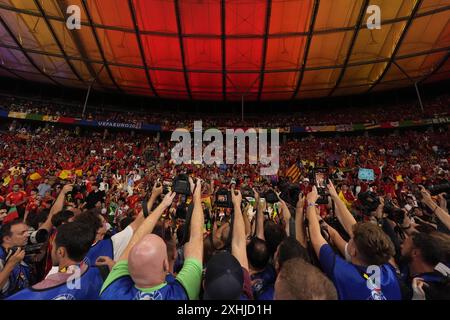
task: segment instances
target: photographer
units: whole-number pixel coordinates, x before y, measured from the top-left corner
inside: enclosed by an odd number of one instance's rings
[[[409,285],[411,291],[410,295],[414,299],[419,300],[450,299],[450,236],[436,231],[429,232],[431,233],[419,232],[415,232],[403,242],[401,250],[402,256],[402,262],[405,263],[403,270],[403,277]],[[441,264],[440,268],[437,264]]]
[[[423,186],[419,186],[420,191],[422,196],[422,203],[424,203],[433,213],[445,227],[447,232],[450,230],[450,216],[447,209],[446,208],[446,201],[442,194],[439,196],[440,201],[439,205],[434,202],[429,191],[426,190]]]
[[[95,230],[90,226],[77,222],[69,222],[58,227],[55,239],[52,245],[52,257],[53,265],[58,267],[58,272],[50,275],[44,280],[9,297],[8,300],[97,300],[103,280],[98,269],[87,264],[83,261],[95,236]]]
[[[344,245],[345,259],[335,253],[332,248],[322,236],[316,210],[316,202],[319,196],[315,187],[307,196],[307,216],[311,241],[322,268],[336,286],[340,300],[364,300],[368,299],[381,300],[401,300],[401,294],[395,268],[389,262],[395,252],[391,241],[378,226],[370,222],[362,223],[357,223],[344,204],[339,198],[333,186],[329,183],[328,187],[330,194],[337,206],[337,216],[352,239]]]
[[[25,250],[21,248],[26,245],[28,240],[29,228],[26,224],[18,220],[14,220],[2,226],[0,235],[1,239],[0,258],[0,299],[3,299],[13,294],[18,291],[28,287],[30,282],[30,266],[24,261],[25,255]],[[14,247],[18,249],[11,251]]]
[[[234,210],[232,241],[232,254],[225,252],[216,253],[209,261],[206,267],[204,286],[204,292],[203,299],[208,300],[242,300],[253,299],[246,248],[246,242],[245,227],[241,210],[242,194],[231,187],[231,198]]]
[[[145,220],[136,231],[127,247],[107,278],[101,291],[101,299],[106,300],[177,300],[198,299],[201,283],[203,251],[203,213],[201,207],[201,182],[199,178],[196,185],[190,180],[194,205],[190,225],[190,237],[184,248],[184,264],[174,281],[166,282],[166,277],[169,270],[169,262],[166,245],[163,239],[154,234],[150,234],[166,209],[170,207],[176,195],[173,191],[168,193],[160,204]]]

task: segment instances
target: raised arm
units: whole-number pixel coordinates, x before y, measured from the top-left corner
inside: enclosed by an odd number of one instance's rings
[[[344,228],[349,236],[353,235],[352,225],[356,224],[356,220],[347,208],[344,202],[340,199],[332,182],[330,180],[327,186],[330,194],[330,195],[336,206],[336,215],[341,224]]]
[[[150,214],[152,207],[153,209],[153,205],[157,199],[162,193],[162,185],[157,186],[156,182],[153,187],[151,195],[146,205],[147,205],[147,209]],[[141,211],[134,221],[129,225],[132,227],[133,231],[136,231],[143,222],[145,219],[143,212]]]
[[[234,208],[234,220],[233,224],[232,245],[232,253],[240,263],[242,267],[248,270],[248,262],[246,250],[246,243],[245,228],[241,210],[241,205],[242,197],[241,192],[232,188],[231,191],[232,200]]]
[[[193,190],[193,201],[194,205],[193,212],[191,217],[190,226],[190,237],[189,241],[185,244],[184,249],[184,254],[186,259],[193,258],[197,260],[202,264],[203,258],[203,234],[204,216],[201,204],[201,180],[198,178],[194,189],[192,180],[190,178],[191,186],[191,190]]]
[[[171,192],[166,195],[163,200],[160,204],[143,222],[134,233],[128,245],[123,253],[119,259],[120,260],[128,260],[128,256],[133,246],[141,240],[145,235],[150,234],[161,217],[163,213],[172,203],[177,193]]]
[[[301,193],[300,192],[299,197],[296,205],[295,218],[296,238],[302,246],[306,248],[307,246],[305,231],[304,226],[304,212],[305,196]]]
[[[285,226],[285,231],[287,236],[290,236],[290,222],[291,214],[289,209],[286,203],[279,197],[278,196],[279,200],[283,222]]]
[[[262,240],[265,240],[264,231],[264,211],[266,206],[266,202],[265,201],[261,202],[261,199],[258,193],[255,189],[253,189],[255,196],[255,203],[257,211],[256,212],[256,237]]]
[[[315,205],[318,198],[317,188],[314,186],[311,192],[306,196],[307,203],[307,207],[306,212],[308,221],[310,237],[315,252],[318,258],[320,255],[320,250],[323,245],[327,244],[327,241],[323,237],[321,233],[320,227],[316,211]]]
[[[50,232],[53,226],[51,221],[53,216],[64,208],[64,204],[66,195],[73,190],[73,185],[71,184],[66,184],[62,189],[53,205],[50,210],[50,212],[46,220],[42,226],[41,225],[40,229],[44,229]]]
[[[423,186],[419,186],[422,196],[422,202],[431,209],[436,216],[446,227],[446,228],[450,230],[450,216],[446,210],[445,210],[433,201],[430,194]]]

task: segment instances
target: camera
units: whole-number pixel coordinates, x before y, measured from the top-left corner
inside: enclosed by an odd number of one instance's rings
[[[233,206],[231,196],[231,191],[228,190],[224,188],[220,188],[216,193],[216,198],[215,203],[218,207],[227,208],[233,208]]]
[[[277,194],[271,189],[269,190],[262,196],[266,199],[267,203],[273,204],[279,202],[279,200]]]
[[[445,183],[437,185],[432,185],[428,187],[428,189],[431,195],[437,195],[441,193],[446,193],[445,197],[447,201],[449,199],[450,187],[450,183],[446,182],[448,183]]]
[[[395,207],[390,201],[386,203],[385,204],[383,210],[384,213],[386,213],[389,219],[399,224],[402,224],[405,217],[405,213],[402,209]]]
[[[86,187],[85,183],[80,183],[82,184],[76,184],[74,185],[71,193],[72,193],[72,196],[74,196],[79,193],[85,193],[86,189]]]
[[[49,235],[47,230],[43,229],[39,229],[30,233],[28,237],[27,244],[23,247],[26,256],[40,253],[41,250],[44,244],[47,240]],[[8,254],[8,258],[9,257],[15,253],[19,248],[20,247],[16,246],[10,249],[10,253]]]
[[[252,197],[253,199],[255,195],[253,190],[252,189],[248,187],[243,187],[245,188],[241,188],[241,193],[243,198]]]
[[[358,199],[360,203],[360,209],[364,215],[370,215],[370,213],[376,211],[380,203],[379,197],[374,193],[369,191],[367,192],[359,193],[358,195]]]
[[[189,176],[186,174],[180,174],[174,178],[172,185],[173,186],[172,191],[173,191],[178,194],[186,195],[187,196],[191,195],[190,185],[189,180]]]
[[[280,198],[286,202],[287,203],[295,207],[297,203],[301,191],[299,186],[295,184],[284,184],[280,186],[281,191]]]
[[[329,173],[328,175],[329,169],[325,167],[319,168],[321,167],[313,169],[312,174],[312,180],[315,185],[316,186],[319,197],[317,201],[317,204],[328,204],[328,197],[329,195],[327,187],[327,183],[329,179]]]

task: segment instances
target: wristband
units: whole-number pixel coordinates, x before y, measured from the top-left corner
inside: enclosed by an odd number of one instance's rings
[[[307,207],[315,207],[316,205],[316,203],[308,203]]]

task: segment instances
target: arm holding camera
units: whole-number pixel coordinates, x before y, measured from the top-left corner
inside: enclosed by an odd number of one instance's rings
[[[234,208],[233,235],[232,233],[232,253],[240,263],[243,268],[249,270],[248,266],[248,262],[246,248],[247,242],[246,244],[245,228],[241,210],[241,206],[242,196],[240,192],[232,188],[231,191],[232,200]]]
[[[334,202],[336,206],[336,215],[341,224],[344,228],[348,235],[351,237],[353,236],[352,226],[356,224],[356,220],[355,219],[346,206],[344,202],[340,199],[332,182],[330,180],[327,186],[332,199]]]
[[[450,230],[450,216],[447,211],[442,208],[434,202],[432,198],[430,193],[422,186],[419,186],[421,194],[422,194],[422,202],[431,209],[438,219],[444,224],[446,228]]]
[[[323,245],[327,244],[327,242],[322,235],[319,223],[315,206],[317,200],[319,196],[318,195],[317,188],[313,185],[312,191],[307,195],[306,199],[307,203],[307,207],[306,211],[309,227],[309,232],[311,240],[312,245],[317,257],[321,256],[320,255],[320,250]]]
[[[295,220],[296,238],[302,246],[306,248],[307,246],[305,231],[304,226],[304,212],[305,196],[301,193],[299,193],[299,197],[296,206],[295,216]]]
[[[285,231],[287,236],[290,236],[290,224],[291,214],[289,209],[286,203],[278,196],[281,209],[282,219],[283,217],[283,222],[285,226]]]
[[[201,203],[201,180],[197,178],[195,188],[191,178],[189,179],[193,196],[193,201],[194,205],[193,212],[191,217],[190,226],[190,236],[189,241],[185,244],[184,249],[185,260],[189,258],[195,259],[202,263],[203,259],[203,232],[204,216]]]
[[[73,184],[66,184],[62,189],[57,198],[51,209],[46,221],[44,223],[40,228],[40,229],[44,229],[50,232],[53,226],[51,221],[53,216],[57,213],[63,210],[66,195],[73,190]]]
[[[0,290],[4,287],[8,280],[11,273],[19,263],[21,263],[25,256],[25,250],[21,248],[18,248],[14,254],[12,254],[3,267],[0,271]]]
[[[262,240],[265,240],[264,231],[264,212],[266,204],[266,202],[261,202],[261,200],[260,196],[257,191],[253,189],[255,195],[256,207],[257,208],[256,215],[256,237]]]
[[[133,246],[137,243],[146,235],[151,233],[165,210],[170,207],[177,193],[171,192],[166,195],[163,200],[160,204],[144,221],[138,228],[134,233],[126,248],[118,260],[128,260],[128,256]]]

